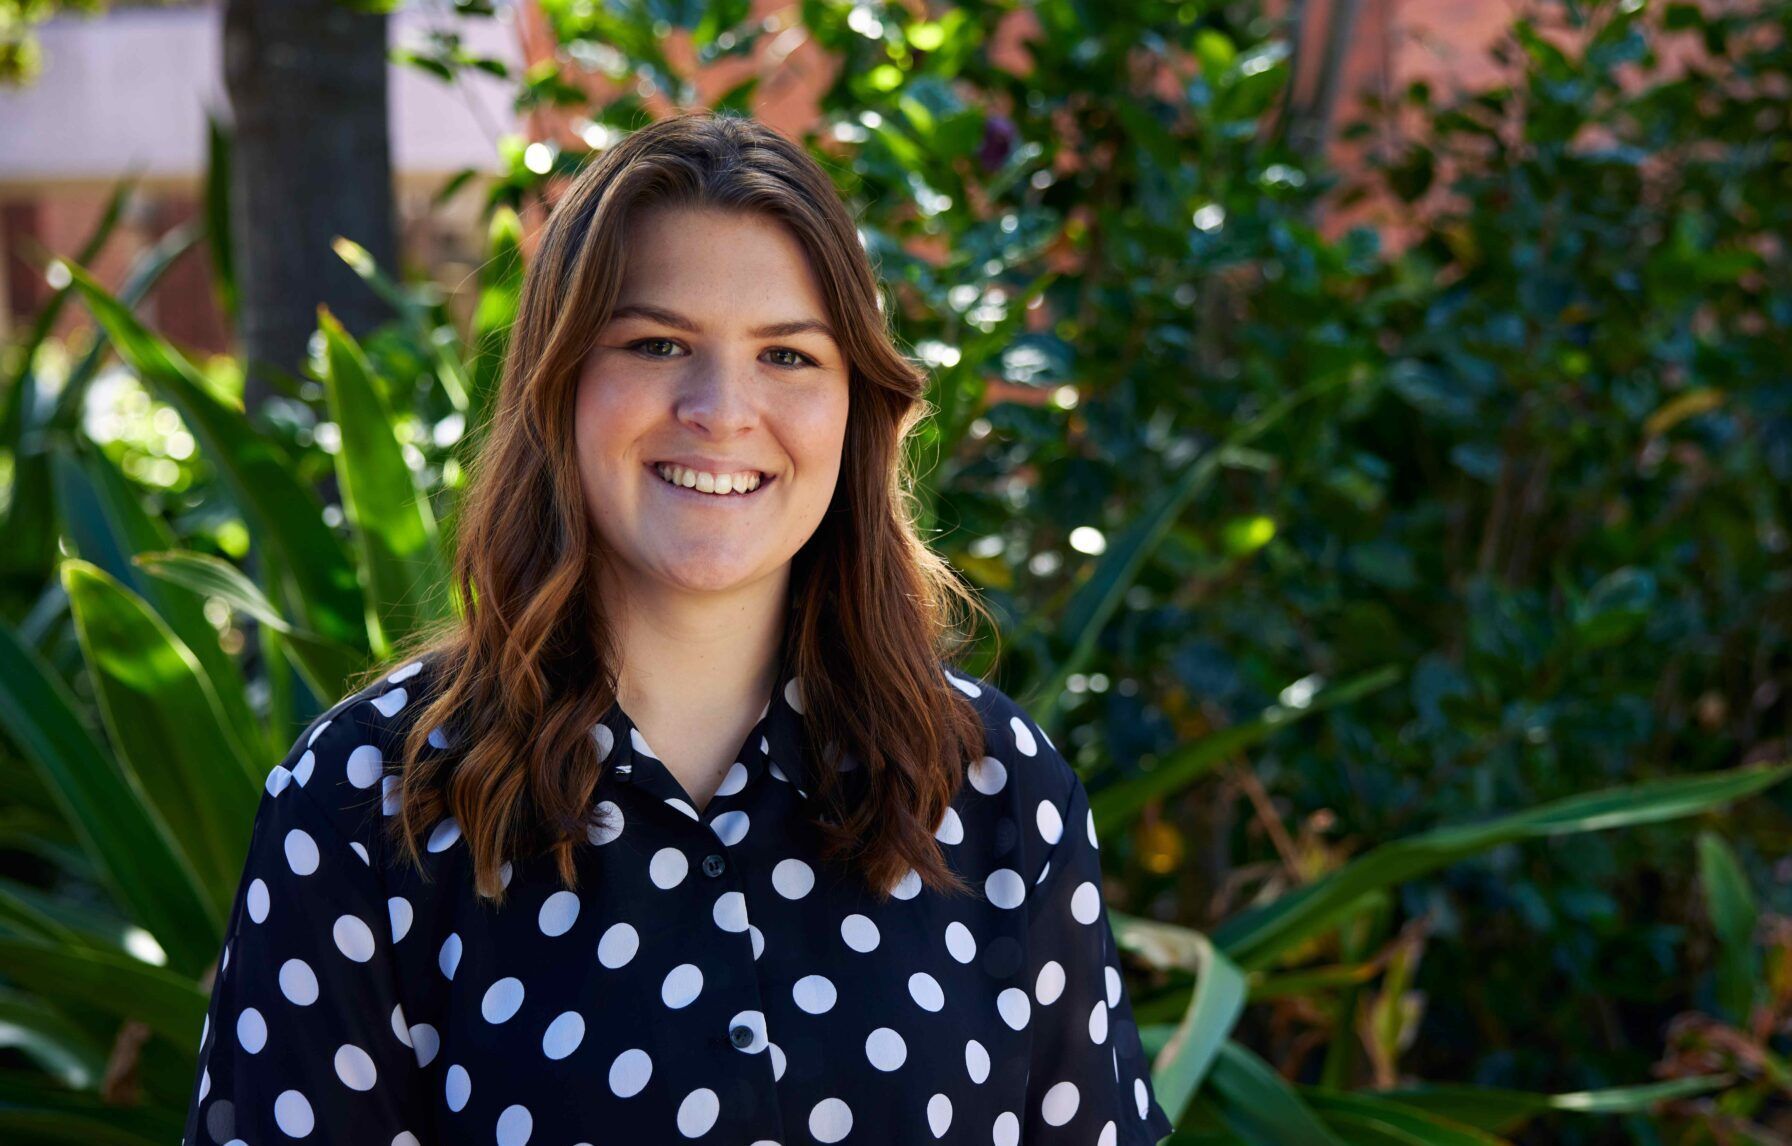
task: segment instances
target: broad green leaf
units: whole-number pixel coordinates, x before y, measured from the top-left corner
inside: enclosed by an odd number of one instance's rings
[[[55,456],[59,510],[64,526],[74,539],[78,555],[94,563],[144,599],[200,661],[241,741],[260,755],[275,749],[249,705],[240,669],[219,642],[217,630],[205,616],[203,601],[186,590],[152,578],[132,564],[132,554],[175,545],[174,537],[162,522],[145,512],[137,492],[99,448],[78,445],[74,451],[59,451]]]
[[[80,947],[67,947],[25,938],[0,936],[0,974],[22,987],[53,1002],[64,999],[124,1019],[136,1019],[181,1045],[197,1048],[209,1000],[195,980],[124,955]]]
[[[1706,906],[1718,943],[1717,990],[1719,1005],[1738,1027],[1749,1023],[1757,990],[1759,959],[1754,940],[1757,918],[1757,906],[1742,867],[1728,844],[1717,833],[1707,830],[1698,836],[1699,875]]]
[[[1375,1092],[1377,1096],[1445,1116],[1455,1122],[1495,1133],[1505,1133],[1518,1129],[1535,1115],[1555,1110],[1601,1114],[1627,1114],[1645,1112],[1659,1102],[1690,1097],[1729,1085],[1733,1080],[1727,1074],[1676,1079],[1660,1083],[1552,1095],[1456,1084],[1426,1084]]]
[[[1369,1093],[1339,1091],[1318,1087],[1301,1087],[1300,1093],[1314,1111],[1345,1138],[1354,1142],[1363,1132],[1387,1134],[1390,1141],[1410,1142],[1420,1146],[1509,1146],[1504,1139],[1436,1112],[1423,1110]]]
[[[1346,866],[1271,903],[1233,917],[1215,930],[1214,941],[1245,969],[1255,969],[1266,966],[1296,942],[1334,925],[1360,895],[1393,886],[1503,843],[1562,834],[1636,825],[1693,815],[1757,793],[1783,780],[1792,770],[1792,763],[1767,767],[1750,766],[1729,771],[1673,777],[1615,789],[1577,795],[1479,825],[1445,827],[1377,847]]]
[[[225,913],[206,892],[199,874],[174,842],[172,833],[135,774],[115,766],[79,716],[75,698],[30,649],[19,642],[12,628],[0,625],[0,718],[9,736],[36,767],[101,880],[121,907],[159,940],[173,968],[197,977],[216,955],[223,933]]]
[[[1250,1146],[1345,1146],[1345,1142],[1326,1126],[1292,1086],[1259,1057],[1230,1038],[1223,1043],[1208,1076],[1207,1096],[1226,1125]]]
[[[81,647],[120,768],[136,777],[179,848],[202,878],[212,903],[221,915],[238,886],[260,779],[255,765],[228,727],[209,680],[191,652],[139,598],[92,564],[72,558],[63,562],[62,573]]]
[[[365,649],[367,636],[361,595],[354,567],[325,522],[316,497],[293,476],[293,466],[268,437],[257,432],[239,408],[222,403],[206,380],[174,349],[150,333],[80,266],[68,266],[75,284],[121,357],[152,392],[174,406],[221,475],[259,543],[269,549],[290,581],[299,624],[327,639]]]
[[[340,431],[341,444],[334,457],[345,511],[360,550],[369,601],[368,629],[376,658],[414,631],[445,616],[444,593],[447,582],[429,499],[419,488],[393,430],[393,418],[373,378],[372,368],[359,346],[327,309],[320,305],[317,316],[325,345],[325,390],[329,410]]]
[[[1202,934],[1191,929],[1178,928],[1182,951],[1176,963],[1197,977],[1186,1012],[1154,1064],[1152,1085],[1172,1123],[1180,1120],[1191,1098],[1200,1088],[1243,1011],[1246,994],[1246,976]],[[1167,942],[1168,932],[1157,941]]]
[[[41,998],[9,988],[0,988],[0,1047],[16,1050],[31,1060],[47,1075],[69,1088],[84,1089],[94,1087],[104,1074],[108,1049],[97,1045],[82,1029]]]
[[[253,617],[263,626],[283,635],[295,666],[305,675],[306,681],[315,695],[332,697],[342,695],[344,682],[363,665],[363,658],[354,650],[292,626],[255,583],[229,562],[204,553],[173,549],[157,552],[137,552],[131,561],[149,575],[177,584],[203,596],[220,598],[235,610]]]

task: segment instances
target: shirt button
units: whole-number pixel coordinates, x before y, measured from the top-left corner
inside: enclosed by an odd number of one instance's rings
[[[703,859],[702,867],[705,874],[711,877],[717,877],[725,870],[726,862],[723,856],[719,854],[710,854]]]
[[[754,1038],[754,1030],[750,1027],[743,1024],[734,1026],[729,1033],[732,1044],[738,1048],[744,1048],[751,1044]]]

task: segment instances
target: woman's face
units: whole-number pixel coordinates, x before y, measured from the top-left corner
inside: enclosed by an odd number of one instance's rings
[[[585,503],[613,564],[630,581],[694,592],[732,591],[781,572],[818,526],[833,496],[841,465],[848,410],[848,366],[829,329],[826,306],[802,246],[782,224],[761,214],[655,209],[643,213],[628,239],[625,273],[615,308],[582,369],[576,396],[575,438]],[[730,475],[730,493],[701,492],[722,474]],[[758,487],[743,495],[737,484],[741,474],[758,474]]]

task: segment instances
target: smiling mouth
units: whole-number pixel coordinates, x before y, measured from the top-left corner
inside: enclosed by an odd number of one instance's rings
[[[690,487],[668,480],[654,463],[646,463],[646,467],[656,483],[664,487],[673,495],[717,505],[746,502],[755,498],[778,479],[775,475],[761,474],[758,484],[752,490],[742,491],[732,490],[726,493],[705,492],[695,487]]]

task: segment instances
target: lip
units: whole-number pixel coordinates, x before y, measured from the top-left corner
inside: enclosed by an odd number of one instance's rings
[[[733,505],[745,505],[753,501],[777,480],[776,476],[759,471],[762,475],[760,484],[748,494],[732,493],[725,495],[706,493],[669,482],[660,476],[655,467],[661,462],[648,462],[645,466],[649,479],[672,496],[713,507],[725,507]],[[740,470],[722,470],[721,472],[740,472]],[[748,470],[753,467],[741,467]]]
[[[662,464],[674,464],[700,472],[708,472],[714,474],[730,474],[751,471],[766,475],[770,474],[765,468],[737,461],[730,461],[703,456],[676,456],[650,459],[647,463],[649,468]]]

